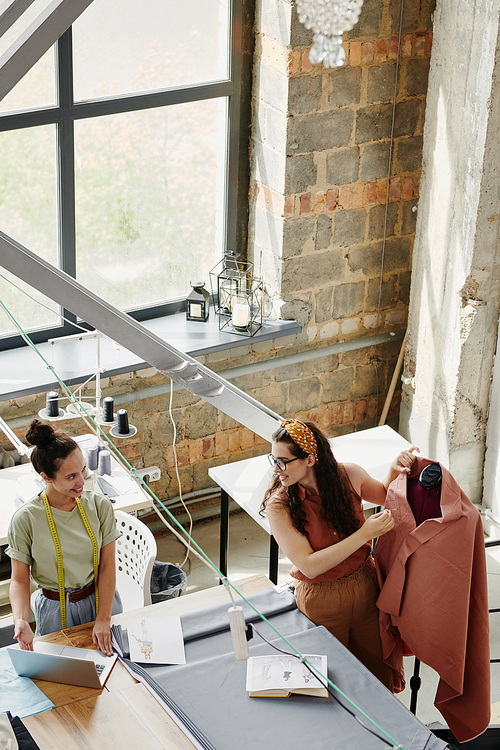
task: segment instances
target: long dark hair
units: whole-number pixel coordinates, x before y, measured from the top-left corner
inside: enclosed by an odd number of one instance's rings
[[[336,461],[327,438],[314,423],[306,421],[305,423],[313,433],[316,439],[318,451],[317,461],[313,468],[314,470],[324,517],[327,523],[339,533],[348,536],[356,531],[359,525],[351,499],[352,492],[349,481],[345,472]],[[272,496],[277,497],[289,511],[293,526],[301,533],[307,536],[307,532],[305,528],[306,516],[298,492],[297,484],[286,487],[282,486],[278,476],[275,476],[270,487],[266,492],[260,510],[261,516],[264,512],[267,504]],[[280,427],[272,435],[273,442],[286,444],[294,456],[298,458],[306,458],[308,454],[291,438],[285,428]]]
[[[39,419],[34,419],[31,423],[26,433],[26,438],[29,443],[35,447],[30,456],[31,462],[38,474],[45,473],[49,479],[52,479],[59,469],[62,461],[70,455],[79,445],[74,440],[64,432],[56,432],[50,424],[42,423]]]

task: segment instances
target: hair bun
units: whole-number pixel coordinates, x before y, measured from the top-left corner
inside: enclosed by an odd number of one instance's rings
[[[43,423],[39,419],[34,419],[31,423],[26,433],[26,438],[29,444],[40,447],[49,442],[54,438],[55,432],[51,425]]]

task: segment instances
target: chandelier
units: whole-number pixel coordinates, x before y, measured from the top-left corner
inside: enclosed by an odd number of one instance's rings
[[[345,31],[349,31],[357,23],[364,0],[296,0],[298,16],[300,21],[308,29],[314,29],[313,39],[314,43],[309,53],[310,62],[314,65],[321,63],[327,68],[341,67],[345,60],[345,52],[342,46],[342,35]]]

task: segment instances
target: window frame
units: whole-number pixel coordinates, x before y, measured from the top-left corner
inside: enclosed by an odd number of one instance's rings
[[[228,99],[225,198],[225,233],[223,250],[235,250],[241,253],[242,238],[246,242],[246,233],[238,232],[238,207],[242,200],[247,200],[248,183],[241,179],[240,158],[244,153],[248,138],[248,129],[241,126],[241,110],[242,66],[247,40],[243,39],[244,0],[229,0],[230,26],[230,40],[229,79],[204,84],[190,85],[75,102],[73,92],[72,26],[56,42],[55,64],[57,105],[0,114],[0,132],[50,125],[56,125],[57,158],[56,163],[59,267],[71,276],[76,277],[75,153],[74,146],[74,123],[78,120],[150,109],[223,97]],[[30,337],[35,344],[51,338],[74,334],[80,330],[71,324],[77,322],[77,317],[67,309],[60,308],[60,313],[64,318],[62,325],[29,332]],[[127,311],[134,319],[140,321],[185,311],[185,298],[177,298],[161,304]],[[15,348],[26,344],[20,335],[0,337],[0,350]],[[85,322],[78,321],[79,325],[90,328]]]

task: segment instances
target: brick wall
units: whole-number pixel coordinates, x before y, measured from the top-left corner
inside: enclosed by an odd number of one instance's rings
[[[328,345],[405,328],[420,168],[427,74],[432,39],[429,3],[405,3],[397,98],[380,311],[378,306],[387,178],[399,12],[398,0],[366,0],[359,23],[345,41],[346,65],[334,71],[312,66],[307,57],[311,36],[298,21],[289,0],[257,0],[251,157],[249,252],[263,278],[274,307],[284,317],[300,320],[304,333],[272,342],[251,343],[199,359],[207,366],[222,372],[238,366],[276,360],[276,366],[234,379],[235,384],[284,417],[296,415],[316,421],[330,436],[376,425],[400,347],[400,340],[324,357],[320,349]],[[173,415],[178,429],[177,440],[180,475],[184,493],[214,484],[207,474],[209,467],[270,451],[268,444],[241,425],[183,389],[173,394]],[[116,441],[125,457],[137,468],[154,464],[162,468],[162,479],[154,488],[160,498],[178,495],[172,452],[173,429],[168,412],[168,380],[149,368],[103,381],[103,396],[146,397],[124,403],[139,434],[124,441]],[[16,433],[22,435],[28,422],[45,404],[45,393],[0,404],[0,415],[7,420],[18,419]],[[296,365],[280,365],[280,357],[314,350],[319,356]],[[400,394],[398,389],[392,401],[389,423],[397,427]],[[62,429],[85,431],[83,424],[59,422]],[[165,394],[148,397],[148,387],[165,386]]]

